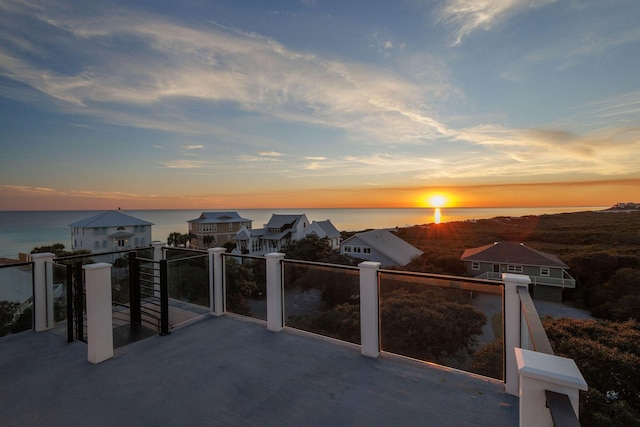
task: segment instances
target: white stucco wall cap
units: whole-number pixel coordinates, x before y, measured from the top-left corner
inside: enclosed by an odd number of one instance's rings
[[[515,348],[515,354],[518,371],[521,376],[580,390],[587,390],[588,386],[574,360],[568,358],[537,352],[519,348]]]

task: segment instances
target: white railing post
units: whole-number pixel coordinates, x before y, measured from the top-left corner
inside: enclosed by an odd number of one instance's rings
[[[502,273],[502,278],[505,284],[504,299],[504,334],[505,356],[505,391],[509,394],[517,396],[519,391],[519,379],[517,365],[514,350],[516,348],[520,348],[522,339],[521,334],[521,308],[520,299],[518,293],[518,287],[527,287],[530,282],[530,276],[506,273]]]
[[[114,353],[113,344],[112,311],[111,276],[111,264],[105,263],[98,263],[82,266],[85,271],[86,293],[87,335],[88,361],[95,364],[102,362],[113,357]]]
[[[153,283],[154,293],[154,297],[160,298],[160,278],[159,263],[163,258],[163,252],[162,248],[166,245],[161,241],[152,241],[151,245],[153,249],[153,257],[154,263],[156,268],[153,269],[154,285]]]
[[[579,390],[588,390],[587,384],[573,359],[522,349],[515,349],[514,353],[520,377],[519,427],[550,427],[554,426],[550,411],[547,407],[546,401],[545,390],[563,394],[568,396],[577,418],[579,413]]]
[[[54,253],[46,253],[36,253],[31,255],[34,265],[33,275],[34,285],[33,305],[34,315],[34,328],[37,333],[53,327],[54,323],[53,290],[52,265],[53,263]]]
[[[210,314],[217,316],[220,316],[224,314],[224,295],[223,290],[224,286],[223,267],[223,259],[222,254],[226,252],[225,248],[208,248],[209,258],[209,279],[210,301]]]
[[[379,334],[379,302],[378,279],[378,270],[380,266],[379,262],[366,261],[359,264],[360,274],[360,292],[361,338],[361,355],[369,357],[376,358],[380,355]]]
[[[285,258],[285,254],[276,252],[265,255],[266,261],[266,281],[267,303],[267,329],[271,331],[278,332],[284,328],[283,295],[282,273],[281,260]]]

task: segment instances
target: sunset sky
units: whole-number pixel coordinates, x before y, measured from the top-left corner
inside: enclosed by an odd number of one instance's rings
[[[617,202],[640,200],[640,0],[587,0],[227,1],[201,0],[112,1],[0,0],[0,210],[55,209],[89,209],[389,207],[426,206],[434,194],[444,195],[446,206],[482,207],[523,206],[607,206]]]

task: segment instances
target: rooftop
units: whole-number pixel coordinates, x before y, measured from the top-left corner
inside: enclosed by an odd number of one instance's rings
[[[115,211],[106,211],[88,218],[69,224],[70,227],[95,228],[106,227],[152,225],[153,223],[131,216],[120,211]]]
[[[116,349],[114,358],[97,365],[87,363],[87,345],[81,342],[66,343],[64,337],[53,331],[21,333],[0,338],[3,354],[0,369],[2,404],[0,410],[3,425],[55,425],[74,426],[97,425],[210,425],[239,426],[253,425],[272,426],[367,425],[518,426],[518,398],[505,393],[501,382],[384,353],[377,359],[361,356],[358,346],[286,328],[280,333],[269,332],[262,323],[227,314],[221,317],[207,316],[166,336],[156,336]]]

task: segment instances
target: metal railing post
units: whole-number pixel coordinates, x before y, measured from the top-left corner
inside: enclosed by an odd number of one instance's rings
[[[160,260],[160,309],[161,313],[160,326],[160,335],[162,336],[166,335],[170,333],[169,328],[169,310],[168,299],[169,301],[168,292],[168,269],[167,260]]]
[[[74,309],[73,286],[73,269],[71,264],[66,264],[66,301],[67,305],[66,309],[67,315],[67,342],[74,342]]]
[[[139,261],[136,252],[129,252],[129,283],[130,315],[130,323],[135,324],[141,324],[141,309],[140,286]]]
[[[84,335],[84,306],[83,283],[83,275],[82,264],[80,261],[75,263],[74,268],[74,284],[73,288],[74,298],[74,313],[75,333],[76,339],[86,342]]]

